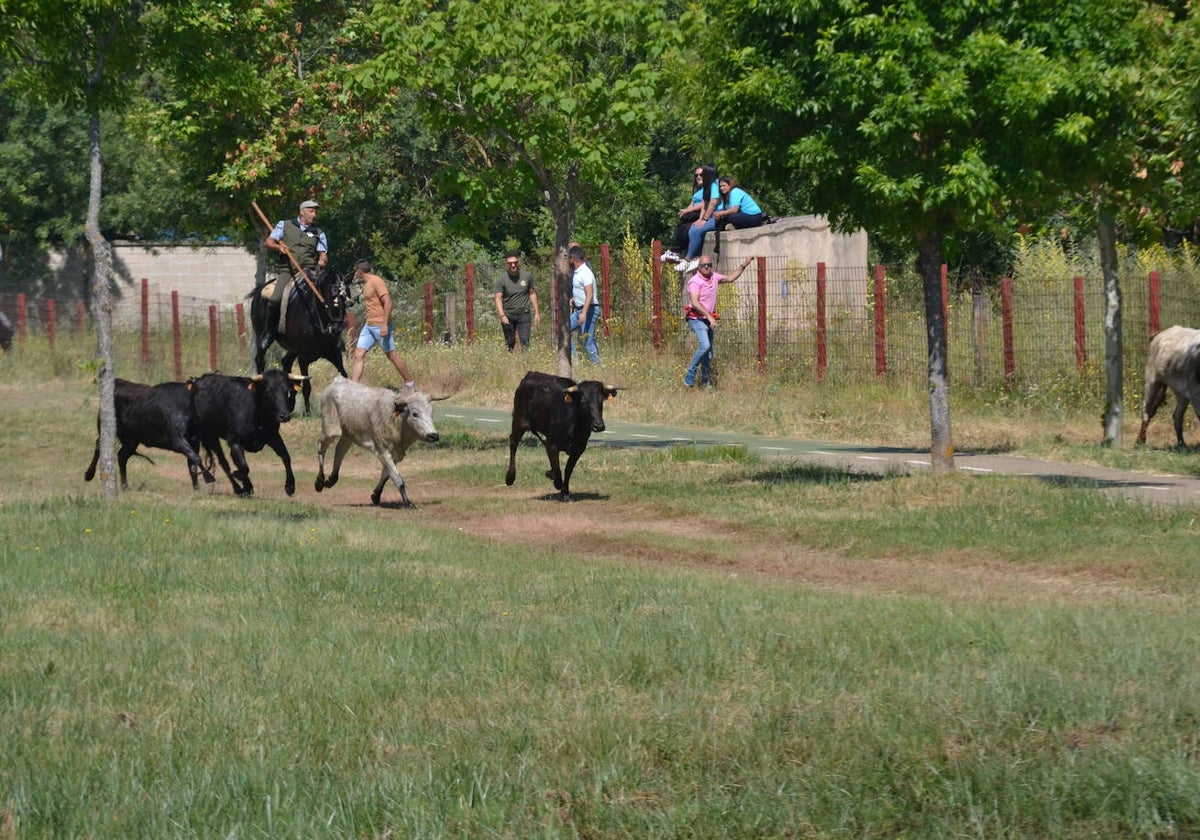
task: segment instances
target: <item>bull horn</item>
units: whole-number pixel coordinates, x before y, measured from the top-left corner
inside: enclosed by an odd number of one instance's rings
[[[290,381],[297,382],[302,382],[308,380],[309,377],[304,375],[288,373],[288,377]]]
[[[565,393],[569,394],[573,394],[578,392],[578,385],[572,385],[565,390]]]
[[[449,399],[451,395],[445,395],[441,396],[429,396],[430,401],[441,401]]]
[[[251,377],[251,381],[260,382],[264,380],[264,375],[260,373],[255,375],[256,376]]]

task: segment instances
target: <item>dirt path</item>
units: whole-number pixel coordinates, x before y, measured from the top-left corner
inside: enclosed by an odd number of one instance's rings
[[[502,465],[497,467],[495,484],[479,485],[448,480],[442,470],[447,453],[439,453],[437,462],[420,456],[404,462],[402,471],[417,510],[401,510],[396,489],[388,484],[380,508],[370,504],[370,493],[378,473],[377,462],[366,453],[348,455],[339,484],[318,494],[314,489],[310,472],[299,472],[296,500],[398,522],[409,520],[465,533],[503,547],[543,547],[592,559],[661,569],[697,570],[730,578],[749,577],[862,596],[918,596],[973,603],[1012,604],[1153,600],[1162,606],[1175,605],[1175,597],[1094,574],[1049,566],[1010,563],[974,551],[923,558],[848,558],[839,554],[779,543],[775,536],[749,527],[728,526],[718,537],[696,541],[689,523],[658,517],[646,504],[584,494],[566,505],[539,490],[531,492],[529,486],[504,487]],[[503,492],[518,503],[501,517],[460,502],[494,498]],[[279,482],[269,479],[260,496],[284,498]],[[689,539],[687,551],[677,548]]]

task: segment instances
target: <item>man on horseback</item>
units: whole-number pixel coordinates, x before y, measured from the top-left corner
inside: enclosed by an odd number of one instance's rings
[[[319,204],[313,200],[305,200],[300,205],[297,219],[280,220],[264,241],[264,247],[279,253],[276,278],[269,300],[268,324],[278,324],[277,330],[285,333],[288,301],[297,279],[289,254],[312,281],[327,265],[328,244],[325,233],[315,225]],[[264,348],[271,341],[269,328],[259,339]]]

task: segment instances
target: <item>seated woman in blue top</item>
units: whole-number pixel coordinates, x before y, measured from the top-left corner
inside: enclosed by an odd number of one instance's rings
[[[662,261],[676,263],[676,271],[695,271],[705,234],[715,229],[716,222],[712,215],[719,200],[716,168],[710,164],[701,164],[694,169],[694,191],[690,205],[679,210],[679,222],[676,227],[671,248],[662,254]]]
[[[759,206],[747,192],[739,187],[736,181],[729,176],[722,176],[718,182],[720,197],[714,216],[718,230],[738,230],[756,227],[764,224],[766,217]]]

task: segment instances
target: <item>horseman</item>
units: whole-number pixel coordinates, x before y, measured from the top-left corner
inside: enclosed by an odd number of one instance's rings
[[[297,219],[280,220],[263,242],[267,249],[278,252],[277,276],[269,298],[268,324],[277,324],[278,333],[285,333],[288,302],[297,280],[296,271],[297,265],[313,282],[327,265],[328,244],[325,233],[315,225],[319,206],[315,200],[305,200],[300,205]],[[258,339],[265,346],[270,343],[270,330]]]

